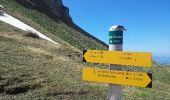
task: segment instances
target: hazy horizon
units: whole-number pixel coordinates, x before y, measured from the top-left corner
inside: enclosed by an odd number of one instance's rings
[[[161,64],[170,64],[170,56],[166,57],[167,56],[154,56],[153,59],[154,60]]]

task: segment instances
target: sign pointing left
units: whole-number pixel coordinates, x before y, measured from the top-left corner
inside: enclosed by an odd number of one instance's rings
[[[86,62],[101,63],[110,64],[125,65],[138,66],[151,67],[152,63],[152,54],[148,52],[130,52],[114,51],[98,50],[84,50],[83,53],[83,61]]]

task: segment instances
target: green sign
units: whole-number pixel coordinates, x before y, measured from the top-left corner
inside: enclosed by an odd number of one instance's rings
[[[123,44],[123,31],[109,31],[109,44]]]

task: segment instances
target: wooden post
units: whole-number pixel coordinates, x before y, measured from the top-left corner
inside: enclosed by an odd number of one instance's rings
[[[109,51],[122,51],[123,49],[123,30],[127,30],[123,28],[125,27],[118,25],[114,25],[116,26],[111,26],[111,28],[109,30]],[[122,87],[119,85],[117,85],[109,84],[109,100],[121,100],[122,92]],[[116,65],[110,64],[109,67],[110,70],[122,70],[122,67],[118,65]]]

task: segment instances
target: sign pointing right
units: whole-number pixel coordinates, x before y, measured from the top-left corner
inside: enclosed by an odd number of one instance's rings
[[[107,83],[112,84],[126,85],[133,86],[145,87],[152,88],[152,75],[151,73],[135,72],[124,71],[110,70],[101,69],[93,68],[88,68],[84,67],[83,70],[83,80],[95,82]]]

